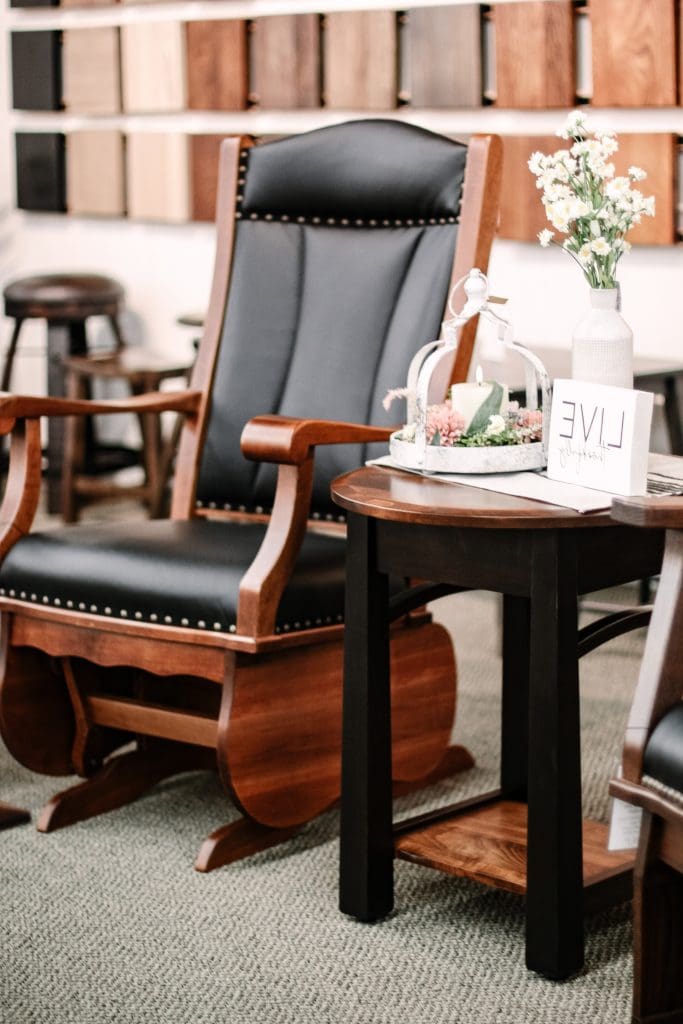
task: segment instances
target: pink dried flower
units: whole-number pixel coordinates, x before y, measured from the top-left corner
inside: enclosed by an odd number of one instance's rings
[[[439,434],[439,444],[443,446],[453,446],[461,436],[465,427],[465,420],[461,413],[451,407],[450,399],[442,404],[430,406],[427,411],[426,426],[426,433],[427,443],[431,444],[436,435]]]

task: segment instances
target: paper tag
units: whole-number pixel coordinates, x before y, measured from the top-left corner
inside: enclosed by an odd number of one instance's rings
[[[611,808],[609,834],[607,848],[610,851],[634,849],[638,846],[642,816],[642,808],[633,805],[617,798],[613,798]]]

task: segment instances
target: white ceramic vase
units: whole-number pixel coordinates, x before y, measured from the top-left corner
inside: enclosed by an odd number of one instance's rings
[[[572,378],[589,382],[629,388],[633,388],[633,333],[619,312],[619,288],[607,289],[590,288],[591,308],[576,326],[572,339]]]

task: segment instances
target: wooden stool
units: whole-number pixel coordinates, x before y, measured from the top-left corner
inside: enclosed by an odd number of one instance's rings
[[[44,318],[47,323],[47,390],[50,395],[63,397],[66,393],[64,357],[83,355],[87,352],[85,325],[88,316],[105,316],[108,320],[114,333],[117,351],[124,345],[118,321],[124,294],[123,288],[117,281],[101,275],[81,273],[55,273],[17,279],[4,288],[5,315],[15,321],[0,381],[0,389],[8,392],[21,328],[27,318]],[[47,504],[49,513],[61,510],[62,476],[65,420],[56,418],[48,423],[47,462]]]
[[[97,468],[88,464],[87,421],[81,417],[69,417],[65,431],[64,468],[62,486],[62,514],[65,522],[77,521],[81,506],[86,503],[113,498],[137,498],[145,503],[152,518],[160,515],[166,481],[169,474],[177,435],[176,429],[165,446],[162,441],[160,416],[154,414],[141,414],[139,418],[143,444],[142,451],[144,482],[138,485],[123,484],[110,475],[98,477]],[[67,393],[74,398],[87,398],[91,393],[94,379],[124,380],[135,395],[158,390],[162,380],[187,376],[192,364],[182,361],[172,361],[149,351],[126,347],[116,352],[99,355],[67,357],[64,362],[67,378]]]

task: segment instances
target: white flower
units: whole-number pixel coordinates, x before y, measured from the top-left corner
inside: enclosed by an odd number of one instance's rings
[[[628,174],[631,179],[635,181],[642,181],[647,177],[647,173],[642,169],[636,166],[632,166],[628,168]]]
[[[630,180],[628,177],[618,176],[609,181],[605,187],[605,193],[608,198],[615,200],[619,199],[626,193],[630,193]]]
[[[490,435],[497,435],[503,432],[506,428],[506,422],[503,416],[496,414],[489,417],[489,422],[485,430],[485,434]]]
[[[535,175],[540,175],[545,168],[547,157],[539,151],[535,151],[531,155],[528,161],[529,170]]]
[[[556,134],[560,137],[566,139],[584,134],[586,130],[585,116],[583,112],[579,110],[574,110],[568,116],[564,126]]]
[[[603,256],[604,255],[608,255],[611,251],[611,246],[604,237],[601,236],[593,240],[590,244],[590,250],[597,255]]]
[[[538,237],[540,243],[542,247],[548,247],[551,241],[554,236],[554,233],[548,229],[544,229],[539,232]]]
[[[583,264],[589,261],[591,257],[591,243],[587,242],[578,250],[577,255],[579,259]]]
[[[600,142],[606,154],[611,155],[619,150],[618,143],[613,132],[605,132],[600,135]]]
[[[591,220],[589,227],[590,232],[593,237],[597,237],[601,235],[601,226],[598,219]]]

